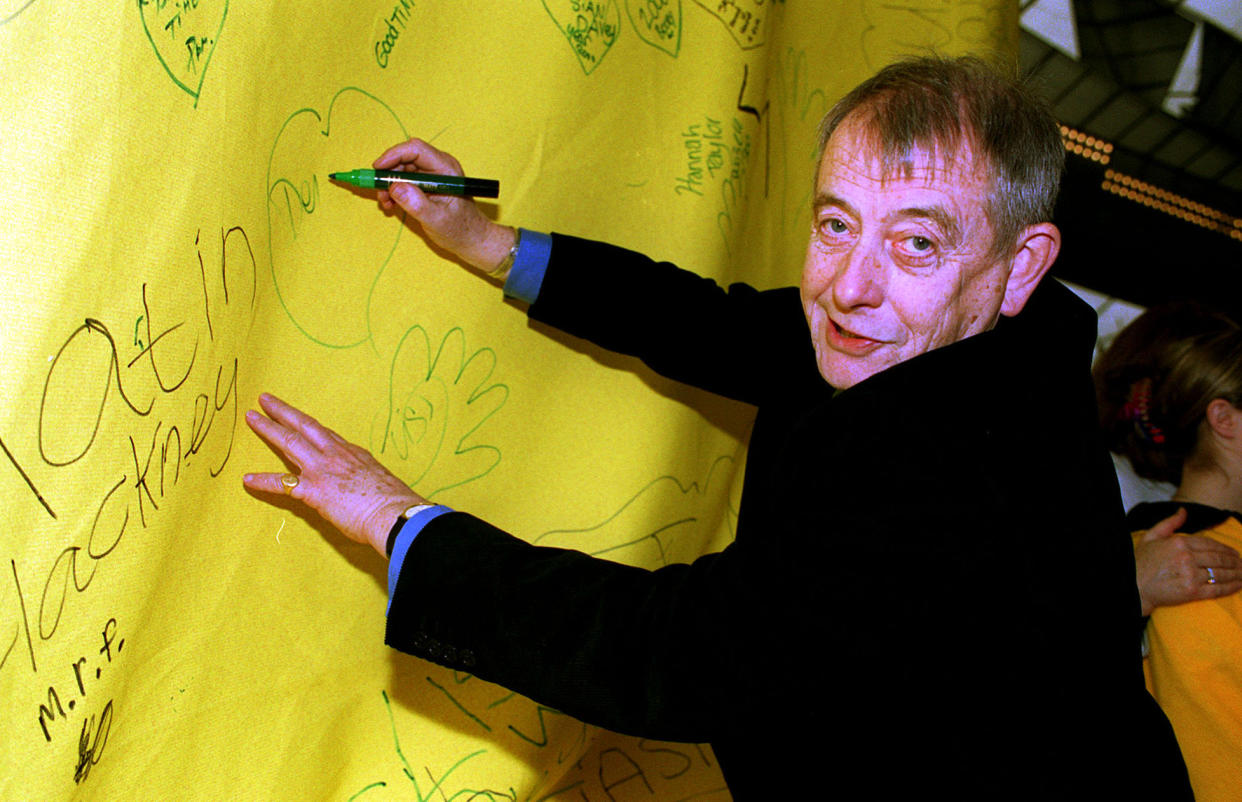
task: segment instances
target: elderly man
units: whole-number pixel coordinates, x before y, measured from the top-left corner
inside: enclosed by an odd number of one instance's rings
[[[405,208],[434,242],[478,268],[508,273],[507,291],[531,302],[530,317],[643,360],[660,373],[757,406],[735,543],[692,563],[648,571],[525,543],[465,513],[428,505],[355,446],[269,395],[248,423],[302,472],[247,475],[249,488],[302,498],[350,536],[392,556],[387,643],[403,651],[468,671],[602,727],[669,740],[710,741],[736,799],[918,798],[935,793],[957,799],[1190,798],[1185,770],[1167,722],[1144,690],[1138,646],[1139,601],[1113,472],[1096,432],[1089,369],[1095,327],[1091,310],[1045,276],[1060,247],[1051,216],[1064,154],[1054,120],[1026,91],[977,61],[926,58],[890,66],[849,94],[826,117],[801,291],[728,288],[614,246],[496,226],[467,201],[393,188],[380,204]],[[381,155],[376,167],[462,173],[453,158],[415,139]]]

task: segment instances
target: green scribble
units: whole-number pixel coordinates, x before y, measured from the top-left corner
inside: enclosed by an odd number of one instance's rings
[[[819,122],[820,117],[827,112],[829,101],[827,93],[821,88],[810,86],[808,81],[809,69],[805,51],[787,47],[779,59],[779,69],[777,74],[778,96],[781,101],[795,111],[800,122]]]
[[[285,207],[288,213],[290,230],[293,234],[293,238],[297,240],[297,219],[294,214],[294,204],[290,196],[290,192],[297,200],[297,204],[305,215],[314,214],[319,195],[318,176],[312,176],[310,182],[303,182],[301,186],[295,186],[291,180],[283,178],[277,180],[269,189],[268,197],[269,203],[275,203],[278,189],[283,191],[279,193],[283,198]]]
[[[298,219],[308,223],[319,208],[319,177],[312,173],[309,178],[298,179],[285,175],[274,175],[275,159],[283,139],[295,123],[309,122],[324,139],[331,137],[333,114],[342,97],[361,98],[375,105],[395,123],[394,138],[398,130],[402,138],[409,138],[407,130],[392,108],[370,92],[357,87],[344,87],[331,98],[326,115],[313,108],[301,108],[289,116],[282,124],[275,138],[269,158],[265,186],[269,241],[269,264],[278,300],[295,328],[313,342],[328,348],[345,349],[372,342],[371,307],[379,280],[392,258],[400,241],[403,226],[401,220],[394,221],[395,231],[391,244],[376,267],[374,275],[369,277],[363,309],[348,311],[360,313],[364,321],[360,334],[343,334],[340,327],[327,331],[312,331],[309,322],[301,317],[301,310],[296,310],[277,269],[278,258],[275,234],[277,225],[286,226],[292,239],[297,240],[300,229]],[[357,232],[342,232],[342,248],[353,248],[360,241]],[[332,254],[314,254],[315,263],[332,260]],[[291,271],[285,270],[286,282]]]
[[[379,782],[372,783],[359,790],[348,798],[349,802],[352,802],[372,790],[379,788],[387,787],[387,783],[383,781],[377,781]]]
[[[533,539],[535,543],[579,550],[595,556],[608,554],[610,559],[638,564],[657,562],[662,565],[693,559],[698,553],[695,549],[708,541],[715,532],[717,520],[721,514],[714,489],[721,471],[735,462],[732,456],[723,456],[714,461],[704,481],[685,483],[671,475],[662,476],[649,483],[623,503],[618,510],[597,523],[581,528],[550,530]],[[727,514],[731,532],[736,518],[736,508],[729,500]],[[652,510],[664,519],[651,520]]]
[[[773,79],[773,107],[786,122],[768,125],[768,134],[771,139],[771,153],[775,154],[772,167],[777,176],[777,202],[780,213],[775,215],[778,238],[785,242],[791,239],[790,227],[797,229],[809,224],[809,213],[815,186],[806,176],[815,174],[818,155],[818,142],[811,137],[809,150],[794,149],[789,142],[789,131],[797,129],[808,131],[817,125],[830,106],[828,95],[823,89],[812,84],[806,51],[788,47],[779,55]]]
[[[8,23],[19,15],[35,2],[35,0],[28,0],[18,8],[4,17],[0,19],[0,26],[4,25]]]
[[[530,744],[540,748],[544,748],[548,745],[549,739],[544,713],[551,713],[555,715],[565,715],[558,711],[545,706],[536,704],[536,713],[540,730],[539,738],[527,735],[512,725],[508,725],[508,729],[520,738]]]
[[[682,7],[681,0],[626,0],[626,10],[631,23],[642,40],[648,44],[661,50],[676,58],[679,51],[682,28]]]
[[[722,210],[717,214],[717,227],[721,234],[727,255],[732,256],[733,212],[738,206],[738,190],[733,179],[725,179],[721,185]]]
[[[511,692],[502,696],[488,705],[488,710],[493,709],[519,696],[515,692]]]
[[[488,800],[492,802],[499,800],[516,801],[516,792],[511,789],[507,792],[485,789],[473,789],[463,788],[448,795],[442,787],[453,773],[467,762],[486,753],[486,749],[480,749],[466,755],[455,762],[438,780],[428,767],[424,767],[432,784],[424,794],[412,765],[402,749],[390,699],[385,691],[380,691],[388,715],[395,751],[402,766],[403,773],[412,785],[415,802],[430,802],[438,793],[438,797],[446,802],[459,799],[472,800]],[[373,789],[387,786],[383,781],[369,784],[351,796],[352,800]]]
[[[395,751],[403,766],[403,770],[407,777],[413,778],[413,771],[410,763],[402,750],[395,723],[395,718],[392,710],[392,706],[386,691],[381,691],[382,696],[390,722],[390,727],[393,738]]]
[[[153,0],[136,0],[144,32],[162,66],[174,83],[193,98],[196,108],[203,84],[227,17],[228,0],[224,0],[218,22],[211,28],[214,18],[205,13],[211,0],[199,0],[195,4],[157,2]],[[186,66],[180,76],[171,67],[171,53],[166,53],[165,47],[179,53],[183,47],[187,55]],[[207,28],[205,36],[201,27],[186,35],[189,24],[185,17],[191,13]],[[155,18],[155,34],[148,18],[148,9]]]
[[[372,450],[390,460],[388,464],[428,499],[489,474],[502,459],[499,447],[473,442],[474,435],[506,402],[510,391],[506,384],[491,383],[497,356],[491,348],[482,348],[467,354],[464,331],[456,326],[446,334],[433,354],[429,334],[420,324],[410,328],[399,342],[390,369],[387,405],[379,411],[372,429]]]
[[[561,786],[533,801],[536,802],[547,802],[563,794],[578,788],[585,784],[585,780],[576,780],[567,785]]]
[[[862,0],[860,12],[866,24],[861,42],[864,61],[870,70],[876,70],[900,54],[917,51],[942,52],[953,42],[954,36],[949,27],[955,14],[961,10],[951,4],[917,3],[894,3],[889,0]]]
[[[438,690],[456,707],[464,714],[480,726],[487,732],[492,732],[492,728],[485,722],[471,712],[460,702],[445,688],[430,677],[426,677],[427,682]]]

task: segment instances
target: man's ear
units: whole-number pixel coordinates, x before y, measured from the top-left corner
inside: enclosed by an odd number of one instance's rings
[[[1045,222],[1026,227],[1019,235],[1013,257],[1000,311],[1002,315],[1013,316],[1019,313],[1055,260],[1059,252],[1061,241],[1059,229],[1051,223]]]

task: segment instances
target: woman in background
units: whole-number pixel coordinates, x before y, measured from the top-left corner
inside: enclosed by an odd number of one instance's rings
[[[1184,755],[1198,800],[1242,800],[1242,596],[1234,595],[1242,586],[1238,551],[1242,549],[1242,327],[1227,317],[1195,304],[1181,303],[1150,309],[1120,333],[1094,367],[1101,418],[1110,449],[1128,458],[1140,477],[1172,483],[1178,488],[1171,501],[1139,504],[1127,516],[1134,534],[1138,581],[1147,627],[1148,658],[1144,662],[1149,689],[1170,718]],[[1176,527],[1187,534],[1172,534],[1173,525],[1155,526],[1173,514]]]

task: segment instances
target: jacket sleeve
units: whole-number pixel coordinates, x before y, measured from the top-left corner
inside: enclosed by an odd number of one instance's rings
[[[552,253],[538,298],[528,311],[531,318],[592,342],[608,350],[637,357],[662,376],[753,405],[772,390],[774,382],[788,382],[789,376],[815,375],[814,357],[795,288],[762,292],[742,283],[723,288],[711,280],[616,246],[553,233]]]
[[[755,631],[755,599],[749,599],[735,545],[720,553],[650,571],[593,558],[576,551],[533,546],[465,513],[449,513],[429,523],[412,545],[391,601],[385,642],[392,647],[496,683],[587,722],[620,732],[668,740],[705,742],[730,729],[730,720],[740,711],[732,699],[758,700],[746,691],[744,677],[757,675],[746,667],[761,651],[745,633]]]

